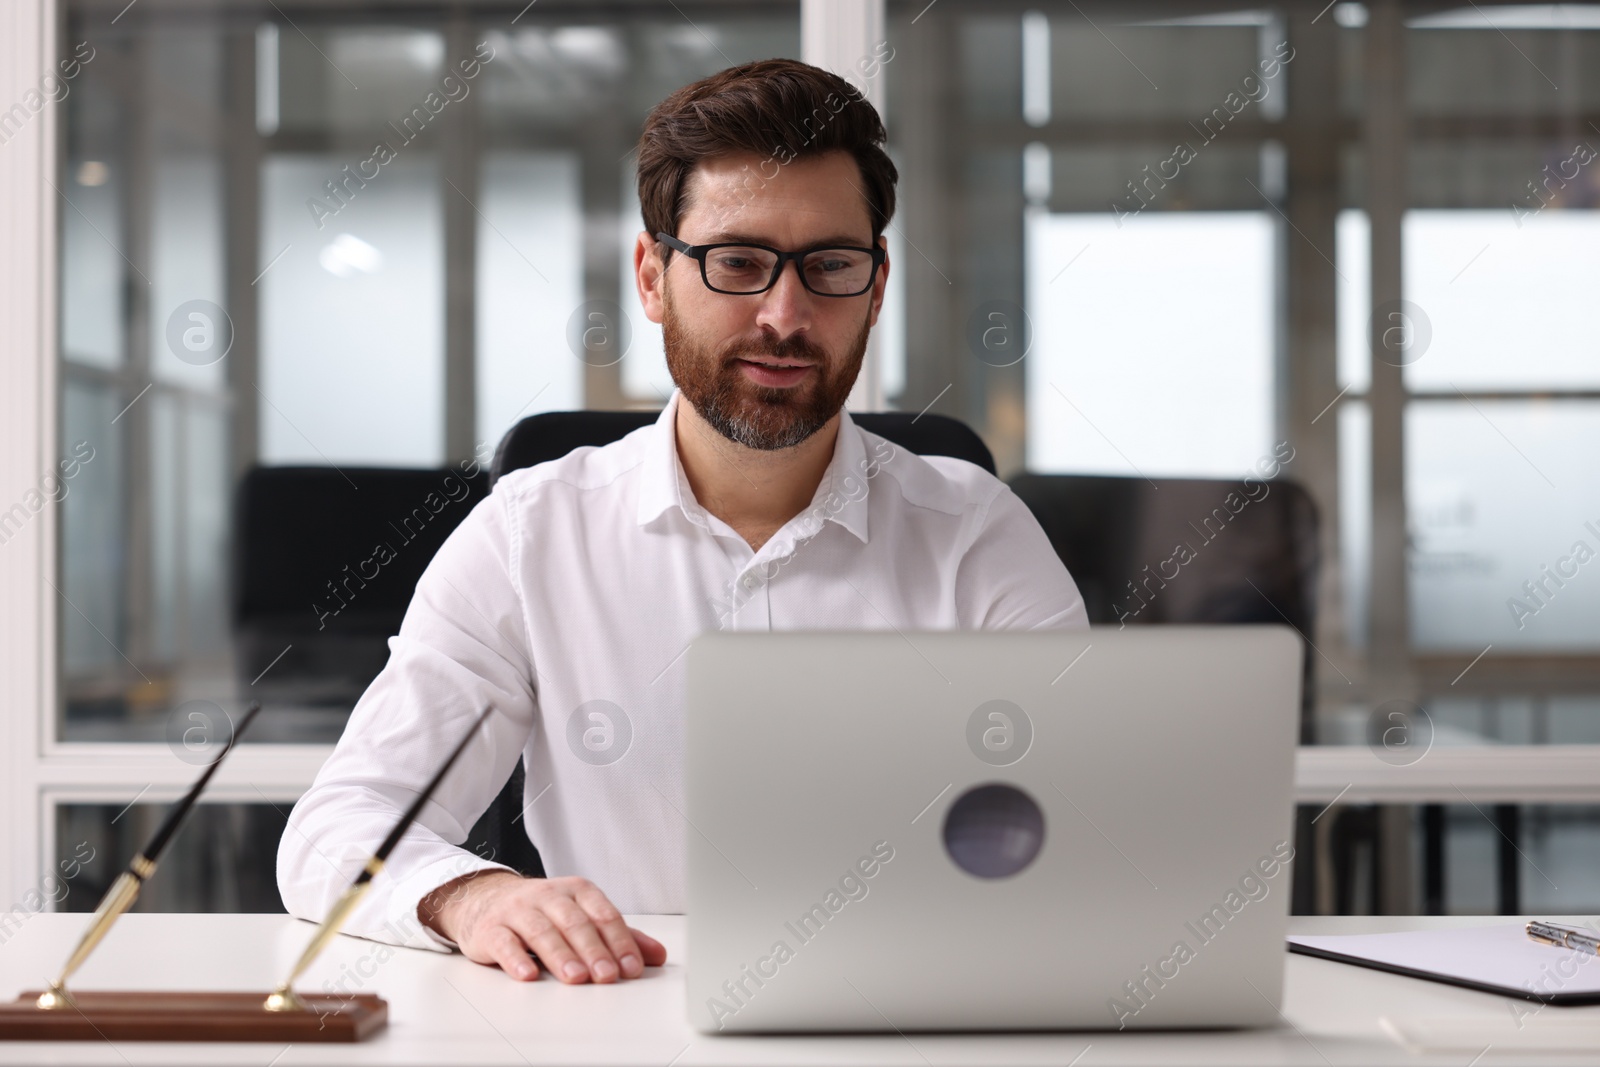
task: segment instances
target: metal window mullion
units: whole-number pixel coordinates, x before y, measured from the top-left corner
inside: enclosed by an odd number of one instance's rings
[[[1340,131],[1337,38],[1312,24],[1316,12],[1294,7],[1280,25],[1295,50],[1295,62],[1283,73],[1287,113],[1276,125],[1286,156],[1284,219],[1276,226],[1280,321],[1274,371],[1276,441],[1287,441],[1296,450],[1292,477],[1306,487],[1318,510],[1321,555],[1316,602],[1315,638],[1346,674],[1354,672],[1344,645],[1342,584],[1339,580],[1338,414],[1326,408],[1337,394],[1336,297],[1336,222],[1340,204]],[[1318,827],[1316,810],[1298,807],[1294,834],[1310,869],[1294,881],[1292,905],[1296,913],[1329,913],[1335,908],[1334,872],[1330,849],[1333,819]],[[1314,662],[1314,686],[1301,710],[1300,743],[1314,743],[1322,693],[1345,687],[1343,678],[1320,662]]]
[[[1401,368],[1383,360],[1382,332],[1402,296],[1402,224],[1407,201],[1407,143],[1404,16],[1399,0],[1373,0],[1365,33],[1365,86],[1363,125],[1367,207],[1371,226],[1371,299],[1370,348],[1371,476],[1370,638],[1368,644],[1368,699],[1375,705],[1389,699],[1416,700],[1417,691],[1410,653],[1404,449],[1405,387]],[[1380,814],[1378,847],[1381,872],[1379,911],[1392,915],[1414,911],[1410,821],[1403,810],[1392,808]]]
[[[633,277],[619,269],[618,260],[624,237],[622,213],[624,163],[627,157],[631,130],[622,117],[624,111],[619,98],[613,106],[600,108],[579,133],[578,151],[580,212],[583,223],[581,233],[582,293],[586,305],[599,301],[610,308],[620,308],[624,285],[633,285]],[[581,390],[583,406],[589,409],[621,409],[630,404],[624,393],[621,359],[607,363],[584,361]],[[547,359],[579,358],[578,353],[568,350],[568,338],[553,338]],[[627,54],[642,55],[646,48],[635,27],[629,34]],[[662,397],[630,398],[658,404]]]
[[[444,255],[444,459],[448,464],[470,459],[475,454],[476,418],[476,281],[478,217],[475,205],[480,198],[481,148],[479,134],[481,93],[470,93],[459,101],[460,112],[440,131],[440,194],[443,199]],[[445,27],[446,68],[474,53],[473,24],[458,10]]]
[[[1295,61],[1286,69],[1288,113],[1281,125],[1287,153],[1287,224],[1279,229],[1286,255],[1281,273],[1286,279],[1286,349],[1279,361],[1280,394],[1286,400],[1279,419],[1279,439],[1289,441],[1297,454],[1290,475],[1306,487],[1319,511],[1321,552],[1316,639],[1348,675],[1354,669],[1344,639],[1342,583],[1339,579],[1338,411],[1327,407],[1338,394],[1336,328],[1336,222],[1340,207],[1340,130],[1337,36],[1326,27],[1312,25],[1316,11],[1298,7],[1289,11],[1287,32],[1295,51]],[[1346,689],[1343,679],[1318,663],[1319,690]]]
[[[905,382],[901,405],[914,412],[938,400],[938,410],[966,417],[971,409],[971,381],[960,352],[961,322],[952,278],[959,239],[962,154],[953,139],[950,116],[961,113],[955,76],[958,55],[957,28],[945,9],[935,5],[922,13],[916,24],[916,45],[896,51],[899,94],[903,104],[894,124],[899,155],[898,226],[906,238],[907,254],[892,269],[904,272],[908,306],[905,324]]]
[[[1383,359],[1382,333],[1388,324],[1383,313],[1403,297],[1401,231],[1406,202],[1406,140],[1403,17],[1398,0],[1379,0],[1371,5],[1366,32],[1366,91],[1364,133],[1367,208],[1371,227],[1371,305],[1373,312],[1369,335],[1371,379],[1368,397],[1371,414],[1372,496],[1372,543],[1370,585],[1370,669],[1374,697],[1410,697],[1406,683],[1410,668],[1404,467],[1404,424],[1405,388],[1401,369]]]
[[[226,76],[226,119],[222,131],[224,186],[225,294],[234,339],[226,361],[227,387],[231,396],[230,441],[230,467],[235,481],[257,462],[260,445],[260,399],[256,391],[259,376],[260,308],[257,278],[261,265],[260,245],[262,141],[256,126],[256,46],[253,26],[231,30],[224,42],[229,67]]]

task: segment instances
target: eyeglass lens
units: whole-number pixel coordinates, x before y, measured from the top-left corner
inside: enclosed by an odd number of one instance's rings
[[[874,266],[871,253],[845,248],[828,248],[810,251],[800,263],[803,280],[812,291],[826,295],[856,295],[870,287]],[[704,260],[704,278],[712,288],[731,293],[756,293],[769,287],[777,258],[771,251],[757,247],[721,246],[708,251]]]

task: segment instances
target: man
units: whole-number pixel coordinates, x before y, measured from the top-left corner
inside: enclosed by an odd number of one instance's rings
[[[635,241],[636,282],[647,317],[663,326],[667,362],[677,388],[658,421],[614,444],[506,475],[448,539],[420,581],[385,668],[359,702],[338,747],[293,813],[278,855],[279,886],[290,913],[318,920],[483,705],[497,710],[400,845],[348,931],[412,947],[453,948],[522,980],[538,978],[536,959],[565,982],[611,982],[665,961],[662,945],[625,925],[621,914],[684,911],[683,652],[703,630],[1077,628],[1088,624],[1078,591],[1030,513],[1002,483],[966,461],[914,456],[858,429],[842,408],[859,371],[889,270],[882,232],[893,212],[895,175],[877,112],[842,79],[796,61],[770,60],[727,70],[673,93],[649,115],[639,146],[638,184],[646,229]],[[527,768],[524,820],[551,877],[532,880],[457,847],[521,757]]]

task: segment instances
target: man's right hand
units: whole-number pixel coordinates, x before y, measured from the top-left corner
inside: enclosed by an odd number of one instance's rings
[[[666,949],[660,942],[626,925],[620,912],[594,884],[581,877],[530,879],[501,869],[465,875],[433,890],[419,903],[418,917],[431,929],[460,946],[463,954],[477,963],[498,965],[509,975],[523,981],[539,978],[539,966],[528,956],[531,950],[552,974],[569,985],[589,981],[608,983],[641,975],[645,965],[658,966],[666,961]]]

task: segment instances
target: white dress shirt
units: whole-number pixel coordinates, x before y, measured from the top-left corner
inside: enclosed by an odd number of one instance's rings
[[[694,636],[708,630],[1083,628],[1088,620],[1077,588],[1029,510],[1002,482],[965,460],[913,455],[841,416],[834,454],[810,505],[754,552],[738,532],[697,504],[679,461],[675,437],[676,391],[657,421],[604,448],[589,448],[504,476],[446,540],[418,584],[385,667],[359,701],[334,752],[293,811],[278,854],[278,883],[289,913],[319,921],[486,703],[497,709],[393,853],[346,931],[382,941],[438,949],[450,945],[416,921],[417,904],[429,891],[467,872],[501,866],[458,847],[522,757],[527,771],[524,822],[550,876],[583,875],[626,913],[680,913],[685,910],[684,653]]]

